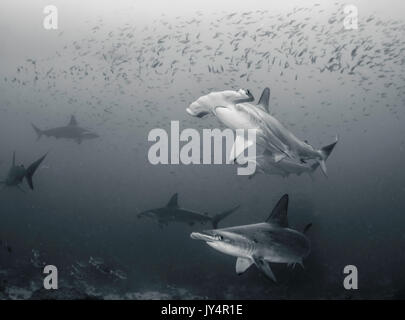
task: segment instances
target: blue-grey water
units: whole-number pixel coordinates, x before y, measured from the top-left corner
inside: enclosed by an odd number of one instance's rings
[[[344,30],[344,1],[292,1],[285,6],[282,1],[219,2],[153,1],[53,1],[59,12],[58,30],[45,30],[42,25],[44,1],[7,1],[0,3],[0,181],[6,176],[15,150],[18,162],[28,165],[45,153],[49,154],[34,176],[35,190],[31,191],[23,184],[24,193],[15,188],[3,188],[0,195],[0,298],[83,298],[130,299],[201,298],[224,299],[350,299],[403,298],[405,293],[405,175],[404,171],[405,35],[404,4],[400,1],[352,1],[359,11],[358,30]],[[251,179],[237,175],[234,165],[151,165],[148,159],[148,133],[155,128],[169,129],[171,120],[179,120],[181,129],[223,128],[213,116],[201,119],[191,117],[184,111],[192,101],[212,91],[248,88],[258,100],[264,86],[271,89],[270,112],[300,138],[318,147],[328,144],[338,135],[339,143],[327,162],[328,178],[317,171],[313,180],[307,175],[286,177],[258,175]],[[210,226],[174,224],[161,228],[154,220],[136,218],[140,211],[165,205],[175,192],[179,192],[179,204],[190,209],[214,214],[240,204],[240,210],[220,223],[221,227],[263,222],[283,193],[290,194],[289,223],[300,231],[309,221],[314,225],[308,234],[312,244],[312,253],[304,262],[305,268],[272,264],[279,283],[274,283],[253,267],[240,277],[235,274],[235,259],[215,251],[203,243],[190,239],[190,233]],[[44,129],[66,125],[74,113],[80,126],[94,130],[101,138],[77,142],[43,137],[38,142],[30,123]],[[59,292],[42,290],[43,265],[56,265],[59,273]],[[343,285],[345,265],[356,265],[359,275],[358,290],[346,290]]]

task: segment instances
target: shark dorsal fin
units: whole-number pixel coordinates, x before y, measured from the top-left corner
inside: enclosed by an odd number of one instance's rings
[[[269,104],[270,90],[269,88],[265,88],[263,91],[261,96],[257,105],[260,107],[262,107],[265,111],[269,112]]]
[[[69,126],[77,126],[77,121],[74,115],[72,115],[70,119]]]
[[[266,222],[271,223],[277,224],[282,227],[288,227],[288,220],[287,216],[288,206],[288,202],[289,198],[287,193],[281,197],[281,198],[276,205],[272,211]]]
[[[175,193],[171,198],[167,205],[167,207],[178,207],[178,193]]]
[[[16,160],[15,150],[13,153],[12,164],[12,166],[15,166],[15,158]]]

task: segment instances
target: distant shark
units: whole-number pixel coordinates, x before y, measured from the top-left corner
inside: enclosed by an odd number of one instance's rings
[[[307,225],[302,233],[289,228],[287,219],[288,201],[288,195],[284,195],[279,201],[268,218],[264,223],[253,224],[213,230],[191,233],[191,238],[204,241],[214,249],[237,258],[236,267],[236,271],[239,275],[243,273],[254,263],[266,276],[276,282],[276,278],[270,267],[269,262],[278,263],[286,263],[293,266],[297,263],[303,265],[303,259],[307,257],[310,253],[310,242],[305,234],[311,226],[311,224]]]
[[[307,160],[316,160],[326,176],[327,172],[325,161],[327,157],[323,149],[316,149],[306,142],[299,139],[291,132],[282,125],[277,119],[270,115],[269,110],[269,105],[270,89],[265,87],[257,105],[251,103],[254,99],[253,95],[247,90],[241,89],[237,91],[230,90],[218,92],[213,92],[207,95],[201,97],[191,104],[186,110],[191,116],[200,117],[212,113],[226,126],[232,129],[256,129],[257,146],[270,153],[275,163],[279,162],[287,157],[299,161],[303,163]],[[237,136],[231,153],[235,161],[244,150],[252,145],[254,142],[246,140],[243,135]]]
[[[138,214],[138,218],[145,217],[149,217],[157,220],[160,226],[167,225],[172,222],[178,222],[185,223],[192,226],[196,223],[204,224],[211,223],[214,229],[217,228],[219,222],[235,211],[240,207],[238,206],[233,208],[216,215],[210,216],[206,213],[201,213],[187,209],[179,207],[178,202],[178,195],[176,192],[171,198],[167,205],[163,207],[147,210],[142,212]]]
[[[15,159],[16,159],[14,151],[13,155],[12,164],[5,181],[0,181],[0,184],[2,184],[6,187],[11,187],[15,186],[24,192],[24,191],[20,186],[24,179],[25,178],[31,190],[35,189],[34,188],[33,181],[33,176],[39,166],[45,158],[47,154],[46,154],[36,161],[31,164],[27,169],[22,165],[16,165]]]
[[[45,130],[40,129],[33,124],[31,124],[37,135],[37,138],[40,139],[42,135],[49,137],[54,137],[57,139],[62,138],[67,139],[71,139],[80,144],[84,140],[94,139],[100,136],[86,129],[79,127],[76,120],[75,116],[72,115],[69,124],[66,126]]]

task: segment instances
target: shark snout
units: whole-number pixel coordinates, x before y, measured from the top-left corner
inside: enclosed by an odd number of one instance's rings
[[[218,238],[214,235],[208,234],[208,232],[203,233],[197,232],[192,232],[190,236],[192,239],[205,241],[208,242],[216,241],[217,239]]]
[[[198,232],[192,232],[190,235],[191,239],[197,240],[208,241],[214,241],[213,236],[210,236],[210,235]]]
[[[186,112],[190,115],[194,117],[195,116],[197,116],[197,113],[196,112],[192,110],[191,106],[187,108],[186,107]]]
[[[187,107],[186,111],[188,114],[194,117],[202,118],[203,117],[209,114],[209,112],[207,111],[193,111],[192,109],[188,108]]]
[[[199,101],[198,100],[194,102],[187,108],[186,107],[186,112],[190,115],[194,117],[202,118],[210,113],[210,108]]]

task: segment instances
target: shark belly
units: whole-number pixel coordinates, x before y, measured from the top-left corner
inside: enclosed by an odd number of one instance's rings
[[[219,121],[228,127],[235,130],[238,129],[258,129],[257,125],[241,112],[239,112],[233,107],[218,107],[215,109],[215,113]]]
[[[262,152],[266,151],[274,155],[283,155],[288,154],[288,149],[276,135],[271,131],[263,120],[259,117],[260,115],[253,112],[249,112],[246,105],[237,105],[239,106],[217,107],[215,111],[218,120],[226,126],[234,130],[240,129],[247,130],[255,130],[256,134],[256,145],[260,148]],[[246,141],[246,134],[244,137]]]

